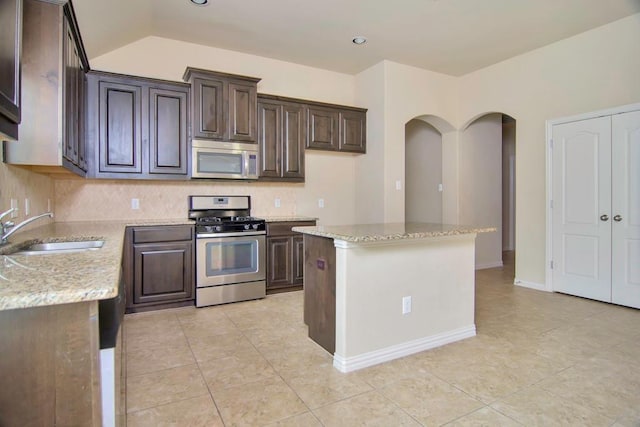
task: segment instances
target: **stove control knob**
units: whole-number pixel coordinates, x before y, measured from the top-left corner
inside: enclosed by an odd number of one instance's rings
[[[245,224],[244,227],[245,230],[249,230],[250,229],[250,225],[249,224]]]
[[[252,226],[254,230],[257,230],[259,228],[259,224],[253,224]]]
[[[215,231],[219,232],[222,231],[222,227],[218,225],[219,226],[216,226],[214,227]]]

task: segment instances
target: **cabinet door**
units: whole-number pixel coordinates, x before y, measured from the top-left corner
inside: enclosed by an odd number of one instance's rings
[[[257,89],[255,84],[228,83],[228,115],[229,133],[228,131],[229,140],[234,141],[255,143],[257,141],[256,136],[257,131],[256,118]]]
[[[189,241],[178,242],[134,244],[134,278],[133,299],[135,304],[158,302],[177,301],[193,298],[193,243]]]
[[[81,88],[79,82],[81,78],[81,66],[78,52],[72,32],[66,19],[63,24],[63,50],[64,106],[65,116],[63,146],[63,156],[73,164],[78,166],[79,160],[79,143],[81,133],[79,115]]]
[[[266,239],[267,243],[268,264],[267,267],[267,289],[289,286],[291,283],[291,276],[292,272],[291,263],[291,237],[270,237]]]
[[[339,150],[344,151],[362,153],[366,153],[366,112],[352,111],[344,111],[340,113],[340,127]]]
[[[334,109],[314,106],[309,106],[307,115],[308,121],[307,148],[337,151],[339,144],[339,112]]]
[[[264,177],[277,178],[281,177],[282,139],[282,107],[278,102],[260,101],[258,104],[258,141],[260,152],[260,167],[259,176]]]
[[[20,53],[22,17],[22,0],[8,0],[0,2],[0,133],[15,139],[18,135],[18,125],[21,121],[20,100]]]
[[[306,130],[306,124],[304,118],[304,107],[299,104],[283,104],[282,139],[282,177],[287,178],[304,178],[304,153]]]
[[[224,85],[222,81],[195,78],[193,81],[193,138],[216,139],[218,140],[226,138],[225,116],[224,105]]]
[[[85,119],[85,102],[86,82],[85,73],[88,69],[88,61],[81,40],[74,12],[70,2],[63,5],[62,36],[63,94],[63,98],[65,115],[63,123],[63,158],[76,167],[85,172],[87,171],[86,156]],[[75,167],[70,167],[67,162],[63,162],[64,166],[74,171]]]
[[[291,237],[292,243],[292,285],[302,285],[304,278],[304,242],[303,235],[302,234]]]
[[[135,85],[105,81],[99,81],[99,106],[98,141],[99,173],[142,173],[142,87]]]
[[[184,175],[188,174],[187,161],[187,120],[188,88],[163,89],[151,87],[149,91],[149,148],[150,152],[149,159],[149,174],[169,174]]]

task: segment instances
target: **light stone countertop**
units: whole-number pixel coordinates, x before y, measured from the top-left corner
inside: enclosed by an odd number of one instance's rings
[[[270,223],[277,222],[289,222],[312,221],[316,221],[319,219],[314,217],[301,216],[297,216],[259,216],[259,218],[265,219],[265,221]]]
[[[382,224],[362,224],[331,226],[295,227],[291,230],[311,235],[356,243],[374,242],[396,240],[419,239],[477,233],[493,232],[497,230],[495,227],[487,227],[443,224],[429,223],[386,223]]]
[[[11,243],[0,248],[0,310],[6,310],[113,298],[117,295],[121,266],[125,226],[160,225],[192,225],[193,221],[186,219],[159,220],[110,221],[54,223],[18,232],[11,237]],[[84,240],[105,240],[102,249],[66,254],[18,255],[13,252],[33,243]]]

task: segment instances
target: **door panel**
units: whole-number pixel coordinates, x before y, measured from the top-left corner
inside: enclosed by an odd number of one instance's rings
[[[186,128],[187,120],[187,100],[188,94],[187,89],[182,91],[154,88],[149,88],[150,106],[149,122],[150,128],[150,156],[149,173],[153,173],[187,175],[187,132]]]
[[[611,301],[611,204],[611,123],[610,116],[553,126],[553,198],[554,204],[552,216],[553,236],[553,276],[554,290],[571,294],[604,301]]]
[[[256,142],[256,112],[257,90],[255,85],[246,85],[234,83],[229,83],[228,89],[229,93],[229,139],[233,141],[248,142]]]
[[[272,177],[277,178],[281,176],[281,160],[282,152],[281,137],[282,107],[277,103],[273,103],[265,101],[258,102],[258,135],[260,151],[260,160],[261,164],[259,174],[262,177]]]
[[[142,90],[140,86],[122,84],[106,82],[100,82],[99,106],[100,110],[99,125],[99,172],[119,172],[142,173],[142,136],[140,127],[142,111]]]
[[[640,308],[640,111],[629,112],[612,116],[612,162],[615,166],[612,171],[612,218],[619,214],[619,221],[612,221],[612,302],[623,305]]]
[[[283,161],[282,176],[289,178],[304,178],[304,154],[305,134],[304,113],[302,105],[295,105],[283,104],[283,125],[282,152],[284,157]]]

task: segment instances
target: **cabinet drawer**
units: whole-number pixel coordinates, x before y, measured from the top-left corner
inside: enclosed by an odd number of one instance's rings
[[[193,231],[193,227],[187,225],[181,226],[159,226],[137,227],[133,228],[133,243],[166,242],[192,240]]]
[[[317,222],[313,221],[296,221],[294,222],[275,222],[266,224],[267,236],[272,236],[293,235],[298,233],[291,231],[292,227],[306,226],[315,226]]]

